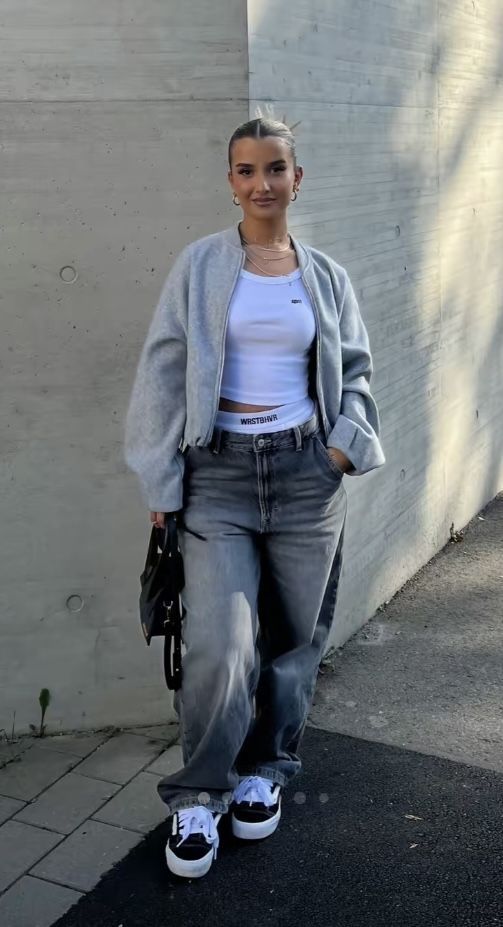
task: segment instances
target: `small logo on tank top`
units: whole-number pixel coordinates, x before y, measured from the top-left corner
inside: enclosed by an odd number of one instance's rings
[[[297,304],[302,303],[302,300],[300,299],[292,299],[291,302]]]

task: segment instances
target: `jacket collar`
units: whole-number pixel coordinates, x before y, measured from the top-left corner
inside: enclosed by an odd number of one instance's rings
[[[300,269],[303,273],[311,262],[311,255],[304,245],[290,233],[290,236],[296,252]],[[225,241],[232,246],[238,249],[241,254],[242,250],[241,239],[239,234],[238,223],[224,230],[221,234]]]

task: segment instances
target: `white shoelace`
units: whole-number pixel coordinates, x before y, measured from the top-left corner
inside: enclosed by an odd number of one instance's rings
[[[177,845],[178,846],[186,840],[191,834],[197,833],[201,833],[205,836],[206,841],[213,845],[215,858],[216,860],[219,843],[219,836],[214,817],[208,809],[203,806],[196,806],[191,808],[178,811],[179,831],[181,834],[181,839]]]
[[[257,802],[261,803],[268,807],[272,806],[276,802],[271,793],[275,786],[273,782],[262,777],[256,776],[249,776],[239,783],[234,792],[233,798],[237,803],[244,802],[252,803]]]

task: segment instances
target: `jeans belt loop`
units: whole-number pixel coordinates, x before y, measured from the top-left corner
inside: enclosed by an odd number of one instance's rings
[[[220,451],[221,442],[222,434],[222,430],[217,428],[216,427],[211,441],[210,449],[213,454],[218,454]]]
[[[300,426],[294,426],[293,429],[295,434],[296,444],[296,451],[301,451],[303,447],[303,437]]]

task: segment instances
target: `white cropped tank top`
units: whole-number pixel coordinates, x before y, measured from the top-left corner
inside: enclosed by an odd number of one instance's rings
[[[308,373],[309,351],[315,337],[316,329],[310,298],[301,278],[301,269],[288,275],[265,277],[242,270],[231,301],[225,344],[224,363],[220,395],[235,402],[276,407],[308,399]]]

